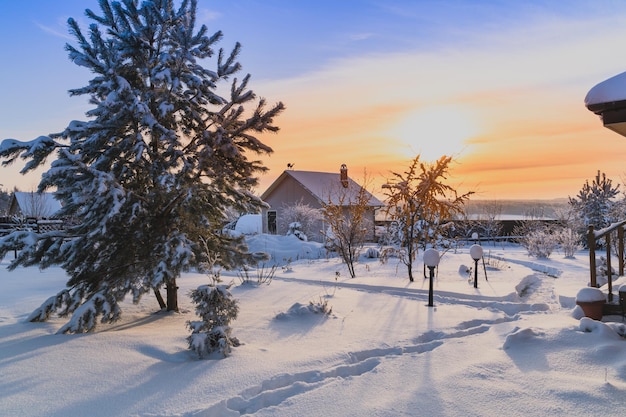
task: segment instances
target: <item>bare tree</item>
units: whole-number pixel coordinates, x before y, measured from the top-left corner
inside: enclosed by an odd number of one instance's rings
[[[473,192],[458,195],[457,190],[443,182],[447,177],[448,171],[452,158],[444,155],[434,163],[422,163],[418,154],[412,161],[408,169],[402,174],[393,172],[390,181],[383,186],[387,200],[387,210],[392,220],[398,222],[401,244],[406,250],[401,260],[407,267],[410,281],[414,281],[412,267],[420,245],[425,249],[428,245],[435,246],[454,215],[462,212],[463,206]]]
[[[22,214],[26,217],[42,218],[51,216],[53,214],[48,204],[47,198],[46,194],[39,192],[35,191],[31,191],[25,194],[25,198],[23,202],[25,206],[21,207],[22,211]]]
[[[480,234],[484,237],[493,239],[493,242],[495,246],[495,239],[501,232],[503,227],[502,222],[498,220],[502,213],[503,208],[501,203],[495,200],[484,206],[480,222]]]
[[[333,245],[333,249],[338,252],[347,266],[349,273],[352,278],[356,277],[354,264],[358,259],[362,249],[369,229],[373,226],[367,216],[370,206],[371,195],[366,188],[368,181],[366,174],[364,180],[364,186],[359,186],[354,183],[344,182],[342,188],[329,193],[327,202],[323,204],[322,212],[330,230],[327,237]]]

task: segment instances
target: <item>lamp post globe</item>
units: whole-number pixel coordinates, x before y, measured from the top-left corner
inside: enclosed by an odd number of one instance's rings
[[[424,252],[423,259],[427,267],[435,267],[438,265],[440,256],[438,251],[436,249],[430,248]]]
[[[440,258],[440,254],[435,248],[430,248],[425,251],[423,256],[423,260],[425,264],[429,270],[429,291],[428,306],[431,307],[433,306],[433,286],[434,270],[437,266],[439,262]]]
[[[470,247],[470,255],[474,261],[475,262],[474,271],[474,288],[478,288],[477,280],[478,270],[478,261],[482,258],[483,254],[483,248],[479,245],[475,244]]]

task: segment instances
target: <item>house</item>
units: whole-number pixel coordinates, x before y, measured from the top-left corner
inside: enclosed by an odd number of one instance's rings
[[[262,210],[262,221],[263,233],[283,235],[287,233],[289,224],[284,215],[286,208],[299,204],[303,204],[315,209],[320,209],[326,204],[344,204],[347,210],[348,205],[362,188],[359,184],[348,177],[348,169],[344,163],[338,173],[288,170],[284,171],[268,188],[260,197],[269,205],[269,209]],[[366,191],[369,198],[367,217],[372,223],[367,235],[367,240],[374,240],[374,222],[376,209],[385,206],[380,200]],[[319,220],[317,225],[314,229],[319,231],[315,234],[306,236],[311,240],[316,241],[322,241],[324,232],[328,228],[325,220]]]
[[[54,216],[61,208],[60,202],[56,199],[52,193],[24,192],[17,192],[17,191],[12,194],[8,212],[9,216],[38,218],[37,219],[56,217]]]

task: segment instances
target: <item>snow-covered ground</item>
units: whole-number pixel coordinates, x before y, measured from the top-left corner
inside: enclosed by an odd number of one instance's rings
[[[148,295],[137,305],[125,305],[122,321],[86,335],[55,335],[64,320],[56,317],[47,323],[27,323],[24,318],[48,297],[64,287],[65,275],[59,268],[42,271],[32,268],[0,272],[0,416],[221,416],[470,416],[623,415],[626,411],[626,341],[621,316],[604,317],[602,322],[583,318],[574,296],[589,280],[587,252],[580,252],[573,260],[556,253],[548,260],[531,259],[520,247],[485,244],[486,273],[480,264],[478,289],[473,288],[473,278],[466,270],[473,265],[468,246],[444,253],[434,284],[434,307],[427,307],[429,280],[421,278],[421,264],[416,264],[417,281],[409,283],[404,265],[392,258],[385,266],[376,259],[361,259],[356,269],[358,276],[352,280],[338,258],[326,258],[324,250],[312,243],[302,244],[295,237],[258,236],[250,240],[251,249],[269,251],[281,265],[270,285],[241,285],[236,273],[224,273],[225,280],[234,280],[232,291],[240,304],[240,316],[233,324],[233,333],[242,343],[228,358],[197,360],[187,348],[185,322],[196,318],[186,292],[209,281],[204,275],[189,273],[180,278],[182,313],[155,313],[159,305]],[[306,314],[309,303],[327,303],[332,309],[332,315]]]

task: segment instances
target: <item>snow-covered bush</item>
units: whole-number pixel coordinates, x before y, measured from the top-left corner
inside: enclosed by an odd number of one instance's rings
[[[546,229],[538,229],[528,233],[528,234],[520,239],[520,244],[527,250],[529,255],[538,258],[549,258],[558,245],[558,242],[556,236]]]
[[[287,235],[293,234],[301,240],[306,241],[311,237],[314,241],[320,234],[320,228],[323,217],[321,210],[310,206],[299,201],[298,203],[284,207],[283,211],[280,217],[282,226],[287,228]]]
[[[279,320],[284,320],[288,319],[292,317],[296,317],[314,315],[320,314],[326,316],[332,315],[332,306],[329,305],[327,300],[320,297],[318,301],[310,301],[308,305],[306,305],[299,303],[295,303],[289,308],[287,312],[282,312],[277,314],[275,318]]]
[[[573,258],[576,252],[581,249],[581,236],[577,232],[570,228],[564,228],[557,232],[556,236],[559,246],[563,253],[566,258]]]
[[[299,240],[304,241],[308,241],[308,237],[302,229],[302,224],[299,222],[293,222],[289,224],[288,228],[287,235],[292,235],[296,236]]]
[[[203,285],[190,292],[190,296],[196,307],[196,314],[201,317],[201,321],[188,321],[187,324],[193,333],[187,338],[189,349],[195,351],[201,359],[214,352],[219,352],[226,356],[231,353],[231,348],[241,345],[239,340],[231,335],[230,322],[236,319],[239,311],[238,303],[229,290],[231,285]]]
[[[320,297],[318,301],[310,301],[308,308],[312,313],[316,314],[331,315],[332,313],[332,306],[330,306],[327,299]]]
[[[378,249],[369,247],[365,253],[365,257],[371,259],[376,259],[380,258],[380,252]]]

